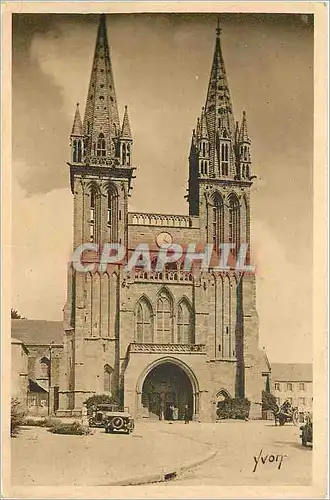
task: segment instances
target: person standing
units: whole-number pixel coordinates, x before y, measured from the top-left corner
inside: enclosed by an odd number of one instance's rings
[[[184,412],[184,418],[185,424],[188,424],[190,420],[190,410],[188,405],[185,405]]]
[[[84,404],[82,408],[82,425],[86,427],[90,426],[89,425],[88,417],[88,413],[87,406]]]

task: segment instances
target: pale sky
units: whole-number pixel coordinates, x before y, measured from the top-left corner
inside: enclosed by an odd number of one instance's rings
[[[260,319],[260,347],[265,346],[271,361],[312,362],[312,209],[313,113],[313,32],[312,17],[296,15],[224,14],[220,17],[222,46],[236,119],[240,119],[243,109],[247,112],[249,133],[252,140],[252,171],[257,176],[252,191],[252,250],[257,268],[257,306]],[[97,15],[38,14],[34,15],[14,15],[13,28],[13,152],[12,177],[12,306],[29,319],[61,320],[66,294],[66,268],[72,245],[72,200],[67,163],[69,156],[69,139],[76,103],[80,101],[83,114],[91,69],[98,19]],[[184,199],[188,174],[188,157],[192,130],[205,100],[215,41],[216,15],[176,14],[107,15],[108,32],[120,117],[127,103],[134,140],[133,159],[137,169],[129,210],[188,214],[188,205]]]

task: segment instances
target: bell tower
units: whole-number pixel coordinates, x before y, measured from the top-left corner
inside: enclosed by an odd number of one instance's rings
[[[105,14],[100,17],[83,121],[81,120],[79,104],[76,109],[72,131],[70,136],[71,150],[71,157],[69,162],[71,190],[73,195],[74,215],[73,224],[73,250],[85,243],[96,244],[100,250],[105,243],[118,243],[127,247],[127,223],[128,201],[133,173],[132,153],[133,141],[126,105],[122,123],[120,123],[106,25]],[[70,410],[72,414],[80,413],[83,401],[90,395],[100,392],[108,392],[117,396],[119,373],[118,359],[119,339],[117,308],[118,297],[119,269],[101,273],[96,272],[82,273],[75,270],[70,263],[68,273],[68,289],[67,300],[64,310],[64,360],[60,396],[60,410]],[[91,363],[90,359],[97,359],[99,363]],[[104,377],[107,377],[107,383],[103,384]]]
[[[247,119],[244,111],[240,127],[234,120],[232,101],[221,46],[221,30],[218,23],[217,27],[214,53],[205,105],[202,109],[201,117],[197,119],[197,127],[193,130],[189,159],[189,173],[188,190],[189,214],[200,218],[201,239],[213,244],[217,250],[221,243],[232,243],[237,251],[239,243],[249,243],[250,239],[249,228],[249,202],[251,182],[251,143],[247,130]]]

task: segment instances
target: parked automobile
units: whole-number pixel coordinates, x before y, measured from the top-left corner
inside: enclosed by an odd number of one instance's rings
[[[116,410],[118,408],[113,405],[109,404],[103,404],[105,403],[101,404],[95,405],[90,409],[89,416],[89,426],[92,427],[104,427],[105,425],[105,419],[108,414]]]
[[[300,436],[301,440],[303,446],[307,446],[307,443],[313,443],[313,426],[312,415],[308,414],[305,419],[305,423],[300,428],[301,432]]]
[[[105,433],[121,432],[129,434],[133,431],[135,426],[133,417],[131,416],[129,412],[125,411],[115,411],[107,413],[105,417]]]

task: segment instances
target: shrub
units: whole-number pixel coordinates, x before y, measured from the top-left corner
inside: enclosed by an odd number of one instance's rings
[[[109,395],[105,394],[101,394],[99,395],[95,395],[87,399],[84,403],[89,411],[94,405],[103,404],[111,404],[118,409],[119,409],[120,405],[119,401],[115,398]]]
[[[46,417],[46,418],[39,419],[25,418],[23,422],[23,425],[28,426],[33,426],[48,427],[52,427],[60,423],[60,419],[50,417]]]
[[[276,413],[278,411],[278,407],[275,396],[269,392],[265,391],[262,391],[262,409],[263,411],[270,410],[274,412],[272,413]]]
[[[218,403],[217,416],[221,419],[226,419],[230,418],[235,419],[247,419],[249,416],[250,408],[251,404],[249,400],[245,398],[227,398],[222,401]]]
[[[20,428],[23,423],[25,413],[24,412],[21,406],[21,405],[20,401],[16,398],[12,398],[11,401],[11,437],[15,437],[18,433]]]
[[[80,423],[77,421],[74,422],[70,424],[64,423],[57,423],[54,426],[50,427],[49,431],[55,434],[77,435],[86,435],[90,434],[90,432],[89,428],[84,426]]]

